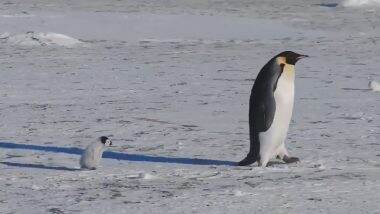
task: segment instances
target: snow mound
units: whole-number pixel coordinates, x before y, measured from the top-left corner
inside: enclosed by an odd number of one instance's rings
[[[158,177],[154,175],[148,173],[144,173],[140,176],[144,179],[147,180],[151,180],[158,179]]]
[[[348,7],[356,7],[373,6],[380,6],[380,0],[347,0],[343,1],[343,6]]]
[[[28,32],[24,34],[10,35],[6,33],[1,34],[1,39],[6,39],[9,43],[17,45],[26,46],[42,46],[55,45],[67,47],[72,47],[82,42],[77,39],[73,38],[63,34],[53,33],[42,33]]]
[[[132,179],[137,179],[152,180],[159,179],[159,177],[148,173],[139,173],[137,174],[128,175],[125,177]]]
[[[244,192],[240,190],[234,190],[233,193],[234,196],[240,197],[248,195],[250,195],[250,193]]]
[[[73,38],[63,34],[53,33],[38,33],[37,36],[37,38],[45,43],[50,44],[55,44],[57,45],[70,47],[75,45],[81,43],[78,39]]]
[[[369,88],[373,91],[375,91],[380,92],[380,83],[375,81],[371,81],[370,83],[369,81]]]

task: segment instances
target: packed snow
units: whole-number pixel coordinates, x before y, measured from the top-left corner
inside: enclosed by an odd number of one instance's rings
[[[368,88],[368,80],[379,80],[380,32],[380,20],[377,7],[355,9],[341,6],[341,2],[288,0],[280,3],[276,0],[254,1],[198,1],[194,0],[166,1],[95,0],[65,1],[52,0],[43,4],[37,0],[8,0],[0,4],[0,75],[0,213],[267,213],[380,213],[380,115],[379,110],[380,96]],[[291,50],[311,56],[296,64],[295,106],[286,143],[292,156],[300,157],[301,163],[287,164],[274,160],[268,168],[256,166],[239,167],[235,164],[245,157],[249,149],[248,110],[250,91],[258,71],[273,56],[284,50]],[[111,138],[114,146],[105,151],[99,168],[95,170],[81,170],[78,161],[88,143],[103,135]]]

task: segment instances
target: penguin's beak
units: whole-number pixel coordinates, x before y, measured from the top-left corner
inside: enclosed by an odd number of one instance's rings
[[[111,140],[109,145],[112,146],[113,145],[112,142]]]
[[[308,55],[301,55],[297,57],[297,61],[301,59],[309,57]]]

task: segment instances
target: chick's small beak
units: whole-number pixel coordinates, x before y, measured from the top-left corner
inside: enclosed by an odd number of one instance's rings
[[[110,142],[110,146],[112,146],[113,145],[111,140]]]

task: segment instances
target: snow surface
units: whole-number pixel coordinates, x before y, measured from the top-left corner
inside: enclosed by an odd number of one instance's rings
[[[342,7],[341,2],[288,0],[280,3],[276,0],[254,1],[200,1],[196,0],[170,1],[117,1],[87,0],[69,1],[9,0],[1,3],[0,12],[0,131],[0,213],[250,213],[380,213],[380,115],[379,111],[380,95],[368,89],[368,79],[379,79],[380,31],[380,18],[376,6],[370,9]],[[287,140],[290,153],[300,158],[301,163],[288,165],[277,162],[264,170],[256,166],[236,167],[236,162],[244,158],[248,150],[248,102],[253,81],[261,67],[273,56],[284,50],[291,50],[311,56],[296,65],[295,109]],[[97,170],[79,170],[78,160],[85,146],[101,135],[109,135],[115,145],[103,154],[102,166]],[[34,45],[21,45],[10,42],[17,35]],[[72,46],[60,45],[66,39],[81,42]]]

